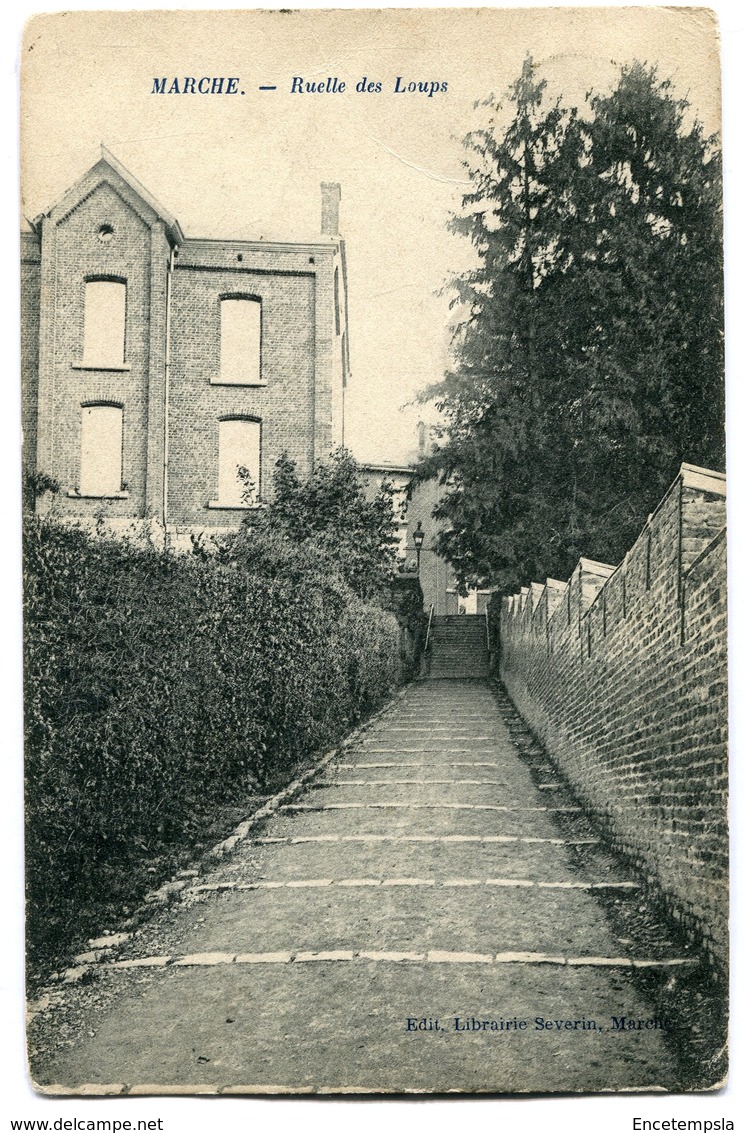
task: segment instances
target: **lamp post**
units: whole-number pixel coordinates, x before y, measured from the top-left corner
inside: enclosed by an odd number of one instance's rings
[[[417,523],[417,527],[413,534],[413,539],[416,551],[417,559],[417,575],[419,575],[420,569],[420,557],[425,535],[425,533],[422,528],[421,519]]]

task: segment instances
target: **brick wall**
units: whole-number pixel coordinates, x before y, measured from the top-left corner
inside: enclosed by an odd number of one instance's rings
[[[127,498],[105,500],[106,512],[114,517],[143,517],[147,510],[148,441],[162,445],[162,432],[148,422],[158,400],[152,397],[151,380],[162,381],[164,345],[165,272],[168,248],[161,225],[123,196],[121,187],[100,180],[69,209],[64,202],[43,222],[39,351],[37,468],[59,480],[61,489],[54,506],[63,515],[91,517],[101,511],[104,500],[71,496],[79,486],[82,405],[94,402],[118,403],[123,410],[122,480],[128,491]],[[125,368],[113,369],[83,367],[83,348],[86,280],[102,276],[126,280]],[[111,225],[114,236],[106,243],[98,235],[102,225]]]
[[[21,416],[23,435],[23,466],[30,472],[36,471],[38,375],[39,325],[40,307],[40,251],[37,237],[32,233],[23,233],[21,239],[21,381]]]
[[[29,469],[52,475],[60,482],[60,494],[39,506],[88,525],[123,531],[135,520],[150,531],[151,520],[166,521],[169,535],[188,544],[190,532],[234,530],[246,512],[241,508],[218,507],[219,421],[227,417],[246,417],[262,421],[261,495],[268,497],[276,459],[286,452],[304,476],[341,441],[344,385],[348,371],[344,245],[339,237],[298,244],[184,238],[178,224],[110,155],[103,157],[49,212],[38,218],[22,245],[23,354],[25,459]],[[123,424],[122,493],[86,498],[80,492],[82,406],[102,402],[121,406]],[[224,384],[220,380],[220,299],[231,294],[258,298],[262,307],[261,382],[253,385]],[[126,282],[126,349],[124,364],[94,368],[83,360],[86,280],[103,278]]]
[[[276,460],[285,452],[297,462],[301,476],[310,473],[316,452],[323,458],[330,451],[331,358],[320,358],[316,350],[317,264],[306,254],[256,252],[239,243],[188,241],[180,251],[173,282],[169,426],[169,521],[175,524],[223,526],[233,518],[229,509],[207,508],[208,503],[217,499],[219,419],[231,415],[242,415],[262,420],[262,495],[268,494]],[[220,298],[230,294],[247,294],[262,300],[262,386],[220,384]],[[332,306],[326,305],[325,321],[332,329]],[[318,401],[325,402],[322,414],[318,407]],[[330,263],[323,274],[331,274]]]
[[[442,525],[433,518],[432,512],[439,502],[443,489],[436,477],[418,484],[415,489],[407,511],[407,541],[406,556],[408,561],[416,561],[416,552],[412,534],[420,521],[425,534],[420,559],[420,579],[424,597],[425,611],[432,605],[437,616],[458,612],[458,603],[455,574],[451,566],[434,551],[433,545]]]
[[[567,584],[550,579],[503,600],[501,614],[501,677],[518,710],[567,776],[580,798],[596,813],[619,848],[629,854],[684,926],[701,938],[714,960],[724,961],[727,949],[727,848],[725,480],[719,474],[683,465],[681,473],[618,568],[582,559]]]

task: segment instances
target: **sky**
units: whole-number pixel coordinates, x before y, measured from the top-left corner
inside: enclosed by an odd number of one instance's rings
[[[433,419],[435,409],[417,404],[418,393],[444,376],[453,321],[447,280],[473,264],[470,243],[448,231],[448,216],[459,209],[468,181],[463,165],[463,135],[483,123],[485,111],[473,105],[491,93],[504,97],[531,52],[553,95],[580,106],[588,90],[609,90],[623,65],[637,59],[656,64],[712,132],[719,128],[719,85],[711,13],[670,8],[602,9],[513,9],[291,12],[77,12],[38,18],[27,27],[22,60],[22,212],[30,219],[47,209],[97,158],[101,141],[180,222],[185,235],[288,240],[314,238],[320,230],[320,181],[338,181],[342,186],[341,231],[347,243],[352,378],[348,389],[346,439],[360,460],[402,462],[412,453],[418,417]],[[153,95],[153,77],[183,76],[239,76],[242,93],[237,96]],[[342,93],[291,93],[294,77],[313,83],[335,78],[347,85]],[[395,91],[397,84],[440,84],[440,91]],[[381,92],[355,90],[363,79],[382,84]]]

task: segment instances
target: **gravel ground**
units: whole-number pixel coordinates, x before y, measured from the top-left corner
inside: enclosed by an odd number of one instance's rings
[[[286,805],[264,820],[222,861],[195,865],[171,903],[135,928],[99,963],[79,962],[74,984],[51,985],[38,996],[29,1030],[30,1064],[37,1087],[52,1092],[269,1092],[406,1091],[533,1092],[713,1088],[723,1075],[721,1008],[710,975],[621,858],[614,854],[500,692],[482,681],[416,683]],[[113,966],[111,962],[145,960],[156,967]]]

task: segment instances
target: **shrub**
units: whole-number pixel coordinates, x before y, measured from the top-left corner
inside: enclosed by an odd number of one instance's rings
[[[251,538],[256,527],[300,548],[309,548],[316,562],[325,564],[327,569],[339,574],[352,589],[363,598],[379,600],[387,593],[394,573],[396,560],[397,527],[394,510],[392,485],[385,480],[371,499],[366,498],[359,466],[353,456],[346,449],[337,449],[326,462],[318,461],[305,481],[300,480],[294,462],[283,456],[276,462],[271,500],[264,510],[246,520]]]
[[[31,948],[47,948],[73,910],[97,899],[102,885],[165,845],[184,843],[214,807],[277,788],[313,750],[334,740],[389,695],[397,679],[398,630],[393,616],[364,603],[308,549],[287,549],[277,537],[262,537],[260,548],[213,557],[177,556],[89,537],[81,531],[30,518],[25,527],[25,655],[28,921]]]

